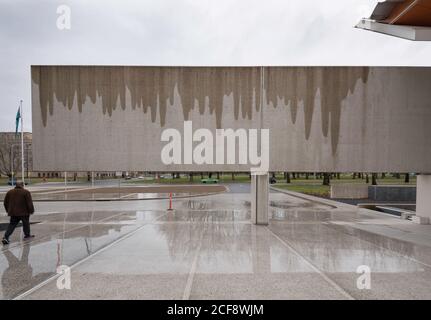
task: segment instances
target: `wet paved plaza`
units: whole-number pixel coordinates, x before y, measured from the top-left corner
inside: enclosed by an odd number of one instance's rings
[[[305,196],[274,192],[270,193],[271,217],[269,226],[255,226],[250,223],[250,197],[248,193],[231,192],[222,194],[174,200],[174,212],[167,211],[168,200],[117,201],[113,202],[35,202],[37,212],[32,218],[32,233],[36,234],[36,238],[28,242],[21,241],[21,228],[16,230],[10,245],[1,249],[0,258],[1,298],[40,299],[387,299],[431,299],[431,226],[416,225],[411,222],[347,205]],[[71,266],[71,290],[57,289],[56,268],[61,265]],[[362,290],[357,287],[359,265],[370,269],[371,289]],[[3,212],[0,222],[8,222]]]

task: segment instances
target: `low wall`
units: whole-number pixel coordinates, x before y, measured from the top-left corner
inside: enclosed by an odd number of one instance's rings
[[[407,201],[416,202],[416,186],[385,186],[381,185],[379,186],[369,186],[368,189],[369,199],[377,201]]]
[[[367,199],[368,197],[368,185],[364,184],[333,184],[335,185],[331,185],[331,198],[336,199]]]

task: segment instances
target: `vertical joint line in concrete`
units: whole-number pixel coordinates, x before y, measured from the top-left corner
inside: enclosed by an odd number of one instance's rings
[[[206,224],[204,224],[204,227],[201,235],[199,239],[199,244],[196,250],[196,251],[190,270],[189,274],[183,294],[182,300],[189,300],[193,283],[195,273],[196,273],[197,266],[199,258],[202,245],[203,237],[206,231]]]
[[[258,187],[259,189],[259,184],[257,180],[257,176],[255,176],[254,179],[255,188],[254,189],[255,191],[253,195],[255,198],[255,224],[258,224],[259,222],[258,218],[259,214],[258,215],[259,201],[258,193],[259,195]]]
[[[341,294],[347,299],[350,300],[354,300],[356,299],[345,290],[331,279],[323,272],[317,268],[314,264],[305,257],[302,255],[295,249],[285,240],[282,239],[277,235],[268,227],[266,227],[269,232],[284,245],[289,249],[293,251],[293,253],[300,257],[307,265],[324,278],[325,281],[331,285]]]

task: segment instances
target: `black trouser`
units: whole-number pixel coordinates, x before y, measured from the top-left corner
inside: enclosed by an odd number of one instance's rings
[[[4,236],[4,238],[9,239],[10,236],[14,231],[19,222],[22,221],[24,234],[26,236],[30,236],[30,216],[26,215],[28,216],[11,216],[10,219],[10,223],[8,227]]]

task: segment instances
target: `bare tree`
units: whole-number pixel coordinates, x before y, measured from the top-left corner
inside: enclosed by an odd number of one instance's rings
[[[11,177],[11,172],[12,168],[11,163],[12,153],[14,158],[12,159],[14,174],[19,171],[20,173],[21,163],[20,136],[15,134],[14,132],[8,132],[4,133],[0,133],[0,175]],[[32,170],[32,156],[30,144],[31,144],[31,133],[24,133],[25,153],[24,151],[25,159],[26,171]]]

